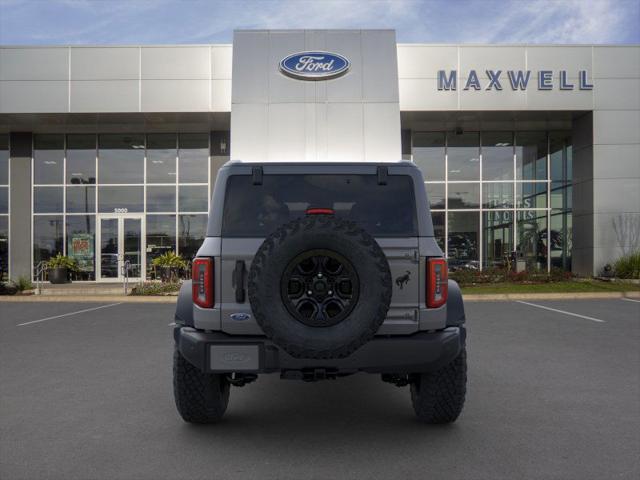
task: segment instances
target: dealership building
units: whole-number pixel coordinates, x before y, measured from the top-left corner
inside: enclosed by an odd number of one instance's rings
[[[547,270],[556,267],[582,275],[599,274],[605,265],[640,246],[640,46],[570,45],[467,45],[397,44],[393,30],[235,31],[233,44],[145,46],[0,46],[0,268],[4,277],[32,277],[40,264],[59,252],[75,258],[80,266],[75,281],[120,281],[125,261],[129,261],[131,278],[154,279],[152,259],[170,250],[191,259],[204,238],[213,185],[219,168],[227,161],[309,161],[415,162],[424,173],[437,239],[453,267],[483,269],[499,266],[514,258],[518,269]]]

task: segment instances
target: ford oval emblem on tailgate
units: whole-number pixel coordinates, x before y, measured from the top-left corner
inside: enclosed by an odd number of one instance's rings
[[[251,318],[251,316],[247,313],[239,312],[241,313],[236,313],[230,314],[230,318],[235,321],[245,321]]]
[[[350,67],[350,60],[339,54],[320,51],[311,51],[292,54],[282,59],[279,65],[282,73],[293,78],[301,80],[325,80],[338,77],[346,73]]]

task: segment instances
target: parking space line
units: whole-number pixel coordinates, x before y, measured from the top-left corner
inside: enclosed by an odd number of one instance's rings
[[[621,298],[621,300],[628,301],[636,303],[640,303],[640,300],[638,300],[627,298]]]
[[[519,303],[551,311],[558,313],[562,313],[563,314],[580,318],[600,323],[605,323],[605,321],[597,318],[587,316],[574,313],[545,306],[537,304],[527,302],[523,301],[516,301]]]
[[[97,310],[114,306],[122,304],[122,302],[118,302],[120,303],[115,303],[82,310],[63,314],[44,318],[27,322],[21,323],[16,326],[23,326],[42,322],[55,319],[73,315],[84,313]]]

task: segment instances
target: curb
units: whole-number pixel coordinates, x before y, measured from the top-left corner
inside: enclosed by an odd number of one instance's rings
[[[12,296],[0,296],[0,303],[4,302],[11,303],[46,302],[75,302],[73,303],[84,302],[113,303],[147,303],[176,304],[178,296],[135,296],[113,295],[16,295]]]
[[[633,291],[631,292],[575,292],[553,293],[522,293],[500,294],[462,294],[465,301],[477,302],[475,301],[503,301],[526,300],[567,300],[590,299],[618,299],[623,298],[640,299],[640,292]]]

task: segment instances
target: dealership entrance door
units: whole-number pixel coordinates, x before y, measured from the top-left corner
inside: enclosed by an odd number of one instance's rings
[[[98,240],[99,261],[97,263],[97,281],[123,281],[127,270],[129,279],[134,280],[140,280],[144,271],[143,224],[143,216],[132,214],[110,214],[106,215],[99,215]]]

